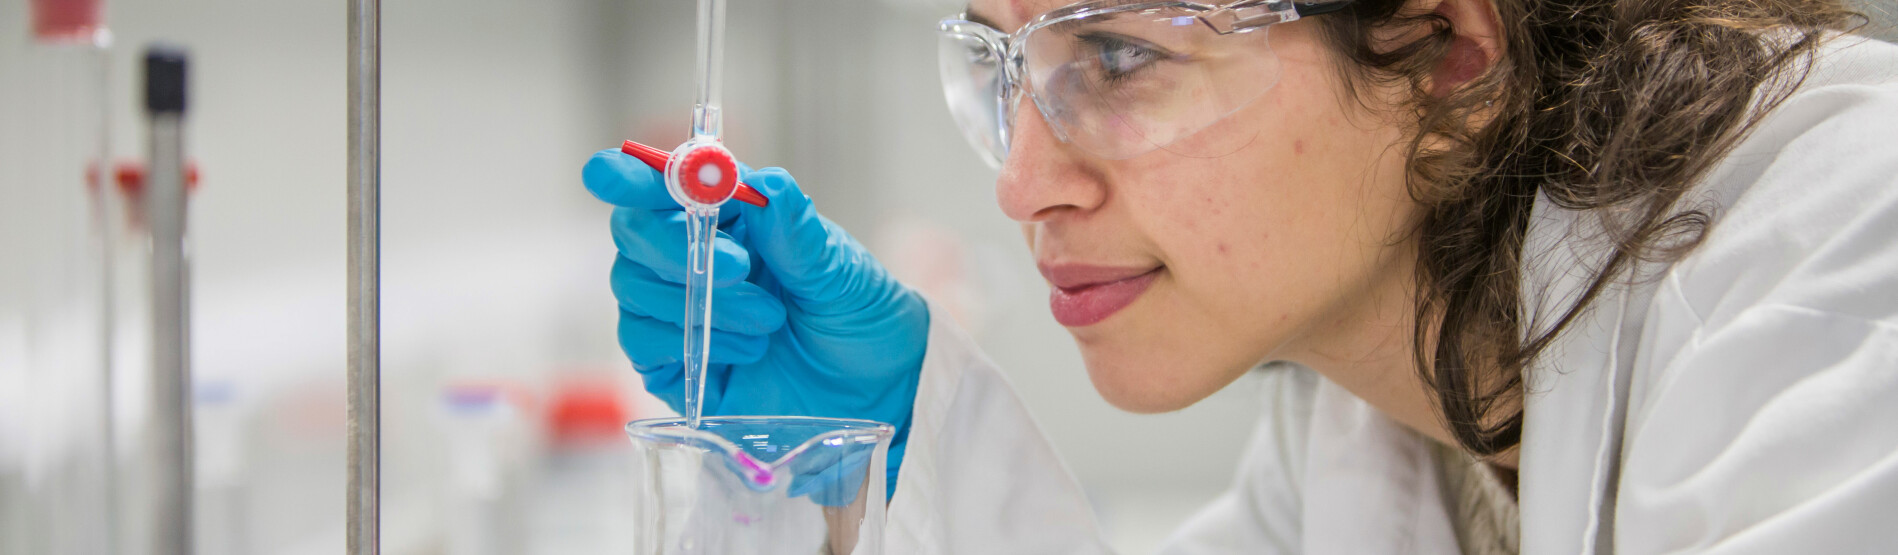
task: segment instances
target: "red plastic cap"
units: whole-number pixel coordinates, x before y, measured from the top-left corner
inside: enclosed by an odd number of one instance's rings
[[[685,195],[695,201],[705,204],[719,204],[731,197],[738,182],[736,163],[727,152],[720,148],[696,148],[686,153],[679,166],[679,181]]]

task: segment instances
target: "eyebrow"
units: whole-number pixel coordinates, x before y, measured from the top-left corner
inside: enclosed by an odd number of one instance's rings
[[[974,23],[980,24],[1005,33],[1013,32],[1000,25],[997,21],[975,11],[972,4],[964,7],[962,16],[964,20]],[[1113,7],[1143,2],[1152,0],[1114,0],[1106,2],[1102,2],[1100,7]],[[1344,5],[1352,2],[1348,1],[1332,2],[1338,5]],[[1032,21],[1036,17],[1030,16],[1028,20]]]
[[[979,13],[975,12],[972,5],[965,8],[963,17],[970,22],[980,24],[989,27],[998,31],[1003,31],[1002,27],[995,21]]]

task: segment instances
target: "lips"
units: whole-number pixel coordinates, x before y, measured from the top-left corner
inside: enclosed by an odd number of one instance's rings
[[[1044,266],[1038,267],[1051,284],[1050,305],[1053,315],[1060,324],[1070,327],[1088,326],[1104,320],[1134,302],[1158,276],[1162,267],[1119,267],[1074,265]]]

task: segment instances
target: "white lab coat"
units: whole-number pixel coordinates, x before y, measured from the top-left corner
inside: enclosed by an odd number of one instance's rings
[[[1676,264],[1644,270],[1647,279],[1607,292],[1530,374],[1519,475],[1522,553],[1898,553],[1898,46],[1844,36],[1827,47],[1802,89],[1782,104],[1691,194],[1695,206],[1712,208],[1716,221],[1697,250]],[[1168,543],[1163,553],[1429,554],[1459,551],[1427,441],[1310,370],[1278,364],[1265,369],[1263,415],[1231,489],[1190,520]],[[995,368],[946,318],[934,318],[905,461],[887,518],[887,552],[907,554],[1103,553],[1109,551],[1080,489]],[[1603,245],[1591,218],[1545,202],[1536,204],[1524,293],[1546,318],[1555,303],[1577,293]]]

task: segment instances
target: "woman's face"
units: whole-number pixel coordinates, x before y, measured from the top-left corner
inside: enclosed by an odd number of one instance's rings
[[[1270,26],[1268,40],[1283,72],[1278,83],[1243,109],[1167,147],[1123,160],[1105,160],[1056,139],[1030,100],[1025,100],[1016,117],[1012,147],[996,185],[1001,210],[1020,223],[1038,265],[1051,284],[1051,310],[1078,342],[1094,385],[1111,404],[1135,412],[1173,411],[1207,397],[1262,361],[1283,359],[1320,367],[1328,359],[1363,357],[1374,351],[1408,357],[1412,264],[1404,237],[1415,210],[1403,180],[1404,132],[1376,109],[1374,99],[1388,97],[1373,89],[1354,97],[1343,90],[1335,63],[1310,20]],[[1073,0],[974,0],[969,11],[1011,32],[1036,15]],[[1209,154],[1210,145],[1244,144]]]

